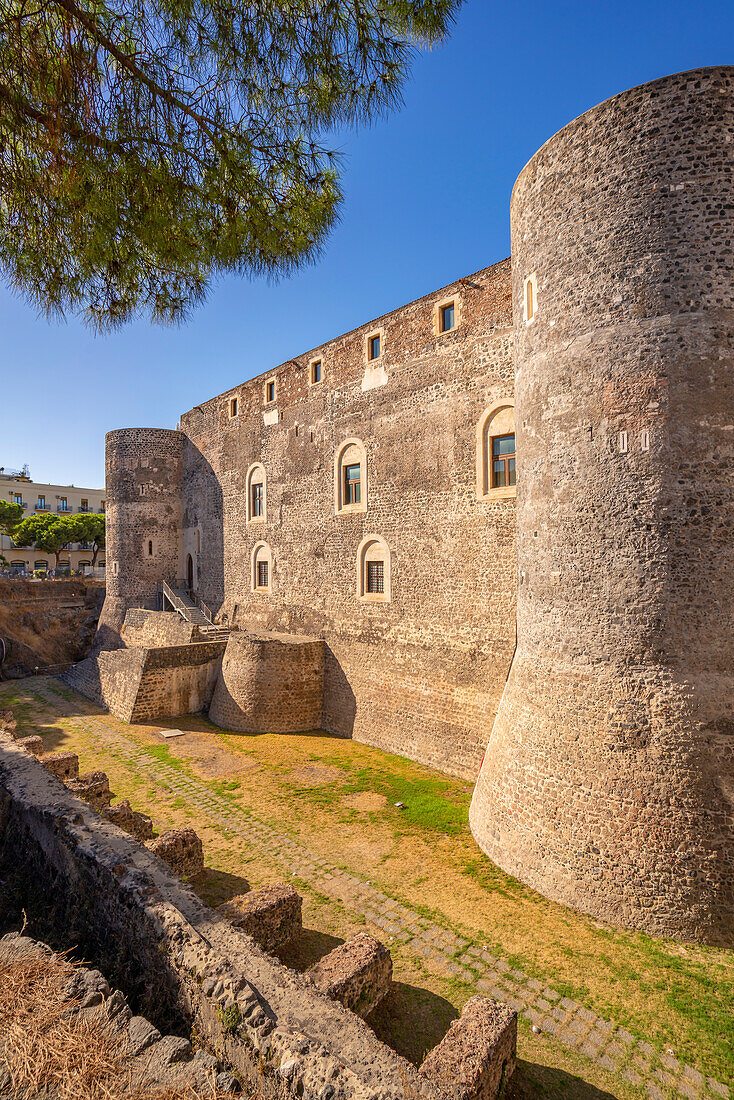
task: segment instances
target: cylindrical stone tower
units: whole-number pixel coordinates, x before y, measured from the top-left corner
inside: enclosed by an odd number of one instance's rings
[[[177,430],[136,428],[111,431],[106,437],[106,596],[95,642],[95,650],[114,648],[121,644],[119,631],[129,608],[155,608],[160,581],[165,581],[174,587],[181,576],[182,498],[182,472],[183,434]]]
[[[686,72],[629,90],[591,110],[552,137],[521,172],[511,206],[516,373],[518,572],[518,647],[473,799],[470,825],[480,846],[499,866],[554,899],[615,923],[685,939],[731,944],[734,928],[734,67]]]

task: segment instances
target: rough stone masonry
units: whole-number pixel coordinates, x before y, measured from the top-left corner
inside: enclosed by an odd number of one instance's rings
[[[310,722],[459,776],[479,778],[470,815],[474,837],[494,862],[552,898],[607,920],[660,934],[712,943],[734,943],[734,383],[734,68],[716,67],[670,76],[622,93],[576,119],[547,142],[520,174],[511,200],[512,256],[309,351],[184,413],[179,430],[123,429],[107,435],[108,589],[93,662],[68,681],[132,717],[214,707],[223,724],[251,730],[253,713],[282,717],[284,696],[300,683]],[[232,631],[228,642],[142,647],[139,609],[160,609],[162,583],[181,587]],[[315,676],[271,675],[289,648],[255,644],[263,631],[323,642],[323,689],[314,699]],[[129,611],[135,613],[138,648],[119,649]]]

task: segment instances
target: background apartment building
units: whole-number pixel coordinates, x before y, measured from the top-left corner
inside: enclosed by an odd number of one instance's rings
[[[56,485],[32,482],[26,468],[23,472],[10,471],[0,468],[0,499],[19,504],[23,510],[23,518],[38,513],[52,513],[62,515],[77,513],[105,513],[105,490],[82,488],[66,485]],[[38,551],[33,547],[17,548],[11,538],[4,534],[0,534],[0,556],[5,558],[13,572],[31,572],[35,570],[50,570],[56,567],[54,555]],[[90,573],[92,566],[92,547],[83,543],[74,543],[60,553],[58,568],[59,573],[67,573],[79,570]],[[105,569],[105,552],[101,551],[95,564],[98,569]]]

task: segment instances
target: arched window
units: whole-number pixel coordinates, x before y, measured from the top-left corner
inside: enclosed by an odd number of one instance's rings
[[[516,468],[514,406],[509,400],[494,405],[484,412],[477,426],[476,459],[477,491],[477,499],[490,499],[515,496]]]
[[[261,464],[257,463],[250,466],[247,475],[247,522],[266,522],[266,477],[264,468]]]
[[[367,465],[364,445],[359,439],[353,438],[344,441],[338,449],[335,456],[335,509],[336,513],[349,512],[367,512]]]
[[[537,275],[534,273],[524,279],[523,296],[523,313],[525,324],[528,325],[533,322],[537,311]]]
[[[384,539],[377,535],[371,535],[363,539],[359,547],[357,559],[357,594],[360,599],[377,602],[389,602],[391,594],[390,550]]]
[[[251,564],[251,583],[252,591],[267,594],[271,593],[272,585],[272,554],[269,546],[263,542],[258,542],[253,549]]]

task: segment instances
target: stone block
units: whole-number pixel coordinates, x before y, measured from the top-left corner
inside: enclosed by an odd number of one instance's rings
[[[67,782],[67,788],[88,803],[95,809],[99,811],[110,805],[111,800],[114,795],[111,791],[108,776],[102,771],[96,771],[78,777]]]
[[[152,819],[146,815],[133,810],[130,805],[129,801],[125,800],[114,806],[106,806],[101,811],[108,820],[118,827],[129,833],[142,842],[152,838],[153,832]]]
[[[18,738],[16,742],[35,756],[40,757],[44,752],[44,748],[42,738],[37,735],[32,735],[26,737]]]
[[[453,1100],[496,1100],[503,1092],[516,1064],[517,1016],[507,1005],[489,998],[474,996],[466,1003],[459,1019],[453,1022],[444,1038],[426,1057],[420,1068],[420,1073]]]
[[[188,879],[193,879],[204,871],[204,861],[202,841],[191,827],[166,831],[154,840],[150,840],[146,846],[160,858],[177,874]]]
[[[361,1017],[366,1017],[389,992],[392,978],[392,959],[389,951],[381,942],[365,933],[360,933],[327,954],[308,971],[308,975],[315,985],[333,999],[338,1001]]]
[[[79,772],[79,767],[78,756],[74,753],[66,752],[41,753],[38,758],[45,768],[61,780],[65,780],[78,778]]]
[[[8,709],[0,710],[0,730],[9,734],[13,737],[17,739],[17,721],[12,710]]]
[[[238,895],[219,907],[219,911],[233,924],[247,933],[265,950],[272,950],[285,943],[302,931],[302,899],[292,886],[285,884],[272,884],[245,895]]]

